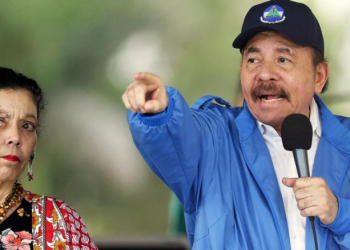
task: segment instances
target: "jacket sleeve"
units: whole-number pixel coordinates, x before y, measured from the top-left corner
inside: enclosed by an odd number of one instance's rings
[[[349,214],[350,206],[350,200],[348,199],[337,197],[339,206],[338,213],[336,218],[333,223],[329,225],[325,225],[321,223],[321,225],[331,230],[334,234],[334,239],[338,244],[338,245],[343,247],[340,249],[346,249],[350,250],[350,212]]]
[[[179,92],[175,89],[167,87],[167,92],[169,99],[168,108],[161,113],[149,116],[128,111],[128,119],[130,128],[134,142],[141,154],[148,164],[158,177],[162,179],[173,191],[187,210],[192,203],[193,193],[196,186],[196,178],[200,155],[200,141],[199,130],[194,117],[189,107]]]

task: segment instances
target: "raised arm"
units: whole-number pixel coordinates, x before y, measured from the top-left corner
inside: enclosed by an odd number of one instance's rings
[[[191,110],[179,92],[175,89],[169,87],[165,87],[162,80],[154,74],[142,72],[135,75],[134,80],[127,88],[122,97],[125,107],[129,110],[128,115],[128,120],[131,133],[135,144],[145,160],[158,177],[162,179],[175,193],[179,198],[182,203],[190,209],[196,190],[195,186],[198,163],[200,155],[200,140],[196,123]]]

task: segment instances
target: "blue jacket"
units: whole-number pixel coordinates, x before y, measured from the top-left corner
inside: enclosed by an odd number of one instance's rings
[[[187,232],[193,250],[231,250],[235,249],[284,250],[290,249],[290,243],[286,216],[277,178],[268,149],[253,117],[246,106],[238,108],[230,108],[228,103],[217,97],[205,96],[198,100],[190,109],[181,95],[176,89],[167,87],[169,102],[167,109],[162,113],[151,116],[128,113],[129,125],[136,145],[146,161],[158,177],[162,179],[177,196],[184,206]],[[317,216],[315,220],[319,249],[350,249],[350,123],[350,119],[333,115],[318,96],[314,96],[321,113],[323,128],[322,134],[316,154],[312,176],[324,178],[330,188],[339,200],[339,210],[335,221],[329,226],[323,225]],[[310,222],[307,219],[306,230],[306,250],[314,249],[314,241]],[[218,104],[211,103],[214,99]]]

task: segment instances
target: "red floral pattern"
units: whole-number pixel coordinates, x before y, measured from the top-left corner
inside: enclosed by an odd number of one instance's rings
[[[44,249],[50,250],[51,249],[59,250],[63,249],[68,250],[97,250],[97,248],[87,232],[85,225],[82,219],[76,211],[62,201],[56,199],[51,197],[36,195],[29,192],[26,196],[27,201],[32,200],[32,220],[36,222],[33,225],[33,245],[35,250]]]

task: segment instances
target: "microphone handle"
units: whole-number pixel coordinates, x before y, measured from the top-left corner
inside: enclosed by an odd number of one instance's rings
[[[299,178],[302,177],[310,177],[310,176],[307,151],[304,149],[294,149],[293,152],[293,154],[296,165]],[[315,218],[314,216],[310,216],[308,217],[311,223],[312,227],[313,234],[315,246],[315,249],[318,250],[318,246],[317,237],[315,226],[315,221],[314,223]]]
[[[294,159],[295,161],[298,174],[299,178],[304,177],[310,177],[309,168],[307,151],[304,149],[294,149],[293,152]]]
[[[310,177],[309,168],[307,151],[304,149],[294,149],[293,152],[294,159],[295,161],[298,174],[299,178],[304,177]],[[309,220],[313,222],[314,220],[314,216],[311,216],[310,215]]]

